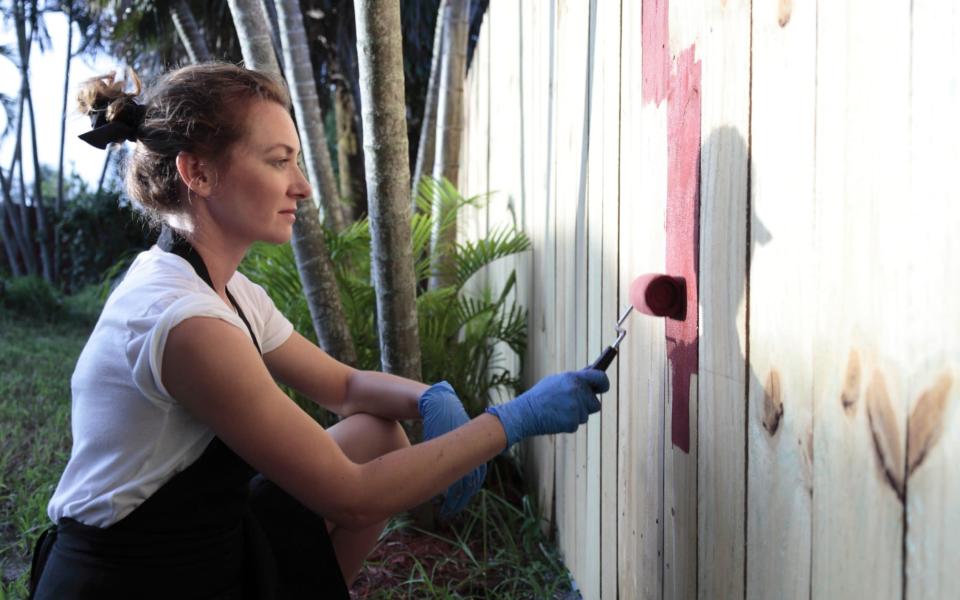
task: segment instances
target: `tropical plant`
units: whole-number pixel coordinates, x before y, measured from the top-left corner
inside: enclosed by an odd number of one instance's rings
[[[516,276],[512,273],[500,290],[486,290],[480,297],[467,294],[464,286],[472,276],[497,259],[524,251],[531,245],[525,234],[512,228],[499,228],[483,239],[456,244],[450,251],[453,257],[451,285],[431,290],[418,289],[417,307],[424,380],[430,382],[446,379],[458,392],[471,417],[481,413],[488,403],[492,392],[500,385],[517,392],[520,374],[505,367],[500,348],[503,343],[522,358],[526,342],[526,310],[515,301]],[[350,225],[339,234],[328,233],[327,240],[349,326],[356,345],[359,369],[377,369],[381,366],[377,334],[375,295],[370,273],[370,232],[368,219],[363,219]],[[287,316],[302,335],[313,339],[310,322],[289,244],[279,245],[255,244],[239,269],[265,288],[279,309]],[[431,270],[431,258],[428,251],[433,222],[429,208],[434,198],[439,197],[449,206],[447,227],[463,206],[480,206],[483,197],[463,198],[449,181],[438,182],[425,176],[418,190],[418,201],[422,208],[411,221],[413,255],[419,257],[415,266],[417,279],[423,281]]]

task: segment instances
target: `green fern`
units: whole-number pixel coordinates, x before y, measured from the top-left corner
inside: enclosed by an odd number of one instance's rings
[[[418,289],[417,305],[424,380],[430,382],[446,379],[455,387],[471,416],[482,413],[497,387],[518,392],[521,374],[505,368],[501,348],[508,348],[522,359],[526,345],[526,310],[515,301],[516,276],[513,272],[495,296],[488,288],[481,297],[470,296],[462,289],[469,278],[497,259],[527,250],[531,242],[522,232],[506,227],[495,230],[486,238],[439,250],[453,253],[455,276],[453,285],[433,290]],[[357,352],[359,369],[379,369],[380,361],[376,316],[376,298],[370,275],[370,238],[369,220],[361,219],[337,234],[325,230],[347,320]],[[241,266],[241,271],[265,288],[275,303],[303,336],[316,340],[290,245],[254,244]],[[451,209],[441,228],[450,227],[463,206],[481,207],[484,196],[463,198],[451,183],[424,177],[418,188],[418,211],[411,219],[411,243],[418,282],[429,277],[432,263],[429,250],[433,221],[430,208],[433,198],[438,197]]]

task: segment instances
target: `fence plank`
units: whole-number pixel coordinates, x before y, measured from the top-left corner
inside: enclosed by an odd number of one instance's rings
[[[900,319],[909,318],[903,290],[890,285],[903,275],[905,253],[889,241],[901,237],[909,179],[910,5],[893,3],[878,11],[876,3],[860,0],[845,3],[819,2],[817,20],[816,236],[818,285],[814,347],[814,464],[812,593],[814,597],[902,598],[904,511],[898,489],[902,484],[906,411],[906,378],[899,363],[904,335]],[[869,36],[850,35],[867,22]]]
[[[664,328],[662,320],[634,314],[626,324],[629,332],[621,346],[618,362],[618,560],[619,598],[662,598],[662,554],[663,400]],[[662,271],[665,263],[664,202],[666,195],[666,105],[643,102],[641,3],[623,2],[621,45],[621,117],[619,187],[624,200],[620,203],[619,274],[621,297],[626,298],[630,283],[642,273]]]
[[[602,196],[603,173],[597,171],[597,160],[601,154],[604,133],[603,102],[604,81],[602,77],[605,42],[598,40],[599,22],[597,1],[589,2],[587,97],[588,145],[584,197],[585,203],[586,303],[580,310],[584,315],[584,350],[577,365],[585,366],[587,352],[596,353],[599,346],[599,335],[602,330],[600,301],[603,285],[602,260]],[[585,459],[585,474],[578,488],[583,490],[582,517],[583,527],[581,575],[578,581],[582,597],[587,600],[600,599],[600,547],[601,525],[600,503],[601,415],[597,414],[590,417],[586,426],[581,427],[585,435],[579,448]]]
[[[900,232],[912,242],[904,248],[911,256],[909,273],[901,288],[909,291],[910,314],[903,316],[909,339],[902,349],[908,378],[907,401],[911,402],[907,460],[909,477],[907,481],[906,597],[913,598],[960,598],[960,544],[956,543],[960,535],[960,479],[955,466],[960,462],[960,370],[960,343],[956,334],[960,329],[960,288],[956,277],[960,269],[960,209],[955,186],[944,183],[943,174],[953,172],[960,163],[960,112],[960,76],[955,65],[960,64],[960,11],[957,4],[920,0],[913,2],[912,42],[911,179],[909,225]]]
[[[493,3],[484,18],[490,20],[493,43],[490,48],[490,140],[489,177],[491,194],[488,200],[488,227],[491,231],[506,227],[522,227],[523,195],[521,170],[523,165],[522,150],[518,134],[521,129],[519,76],[520,54],[519,15],[515,6],[510,3]],[[487,268],[487,281],[492,294],[499,295],[512,272],[521,266],[520,257],[512,256],[497,260]],[[501,366],[515,372],[519,371],[520,359],[505,343],[499,343],[496,348]],[[512,397],[512,391],[503,388],[498,390],[501,401]],[[518,287],[510,300],[523,297],[524,291]]]
[[[532,276],[536,284],[533,289],[529,330],[531,334],[528,352],[531,384],[555,370],[557,359],[556,326],[556,307],[555,148],[555,98],[554,94],[555,46],[555,7],[553,3],[522,3],[528,34],[524,36],[524,56],[529,55],[530,72],[521,83],[531,82],[527,115],[523,125],[532,150],[530,175],[527,179],[531,210],[529,225],[532,247]],[[547,531],[554,518],[555,462],[556,442],[553,436],[532,438],[524,444],[526,479],[536,487],[538,505]]]
[[[751,110],[751,209],[750,262],[748,406],[747,591],[750,598],[809,598],[810,573],[813,478],[812,468],[813,348],[810,336],[815,318],[809,307],[815,305],[813,257],[813,197],[816,78],[816,5],[812,2],[797,2],[789,13],[775,3],[753,4],[753,64]]]
[[[557,110],[557,313],[558,367],[563,370],[578,368],[585,351],[585,308],[586,274],[585,229],[585,164],[587,144],[587,119],[585,95],[587,67],[589,6],[577,0],[559,0],[557,10],[557,36],[563,43],[558,45],[556,78]],[[578,579],[583,573],[582,558],[584,495],[586,460],[584,448],[586,432],[583,428],[575,434],[557,436],[557,507],[560,545],[567,565]]]
[[[667,171],[659,176],[667,178],[666,259],[664,263],[665,272],[687,278],[688,296],[696,297],[697,230],[699,148],[701,144],[700,118],[701,114],[701,31],[704,18],[704,4],[695,2],[670,2],[668,19],[669,75],[666,98],[668,131],[665,141],[668,155]],[[666,380],[663,448],[663,594],[666,599],[695,598],[697,581],[697,532],[698,374],[695,370],[687,376],[682,368],[673,368],[684,363],[684,350],[687,340],[675,339],[667,344],[668,363],[663,366]],[[667,322],[666,338],[682,338],[684,332],[698,329],[697,307],[690,306],[683,324],[677,321]],[[688,352],[695,360],[697,355],[691,348]],[[650,47],[649,40],[644,45],[645,52]],[[674,382],[675,373],[681,376]]]
[[[604,348],[615,340],[615,324],[618,318],[619,161],[620,3],[597,2],[592,5],[593,54],[590,85],[594,91],[590,117],[590,145],[588,178],[589,274],[588,362],[594,360]],[[588,428],[588,502],[585,515],[591,521],[586,546],[588,579],[584,580],[581,591],[585,599],[617,598],[617,374],[619,362],[606,370],[611,382],[611,392],[601,397],[603,407],[600,414],[591,417]]]
[[[744,330],[745,259],[747,180],[747,151],[749,102],[750,2],[743,0],[708,4],[702,38],[702,106],[700,278],[699,403],[697,416],[699,439],[698,470],[698,595],[702,598],[743,598],[744,592],[745,431]]]

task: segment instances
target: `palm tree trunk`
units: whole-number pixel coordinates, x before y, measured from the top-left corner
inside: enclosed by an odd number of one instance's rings
[[[438,12],[432,51],[431,67],[418,148],[411,188],[411,205],[413,214],[417,209],[417,188],[425,172],[432,175],[436,154],[436,123],[441,63],[441,59],[444,53],[443,49],[445,16],[449,11],[449,0],[442,0]]]
[[[170,5],[171,16],[178,36],[186,49],[191,63],[205,62],[211,60],[211,56],[201,30],[198,25],[186,0],[177,0]]]
[[[10,210],[11,204],[8,184],[2,172],[0,172],[0,186],[3,190],[3,197],[0,201],[0,233],[4,246],[4,251],[8,261],[11,273],[13,277],[19,277],[23,275],[18,258],[20,254],[16,241],[15,221],[10,218],[13,214]]]
[[[277,59],[269,26],[267,12],[262,0],[228,0],[246,68],[254,69],[280,76],[281,72]]]
[[[327,143],[323,117],[320,107],[299,0],[274,0],[277,11],[286,78],[290,85],[291,97],[301,137],[304,141],[303,152],[309,178],[313,184],[314,193],[323,212],[323,222],[335,232],[343,231],[344,223],[337,187]]]
[[[35,257],[30,240],[29,230],[25,224],[27,220],[25,207],[16,205],[13,195],[13,183],[16,170],[21,157],[22,139],[22,129],[24,113],[24,103],[22,93],[19,99],[19,104],[14,151],[7,177],[2,183],[8,222],[12,229],[27,273],[33,275],[37,273]]]
[[[317,207],[311,198],[299,202],[293,232],[292,247],[315,331],[321,346],[333,357],[348,364],[356,364],[356,353],[340,298],[334,270],[320,222]],[[280,72],[269,31],[267,15],[262,0],[228,0],[247,67],[264,71],[279,77]]]
[[[32,40],[33,34],[28,38],[26,34],[25,12],[22,2],[15,2],[16,24],[20,57],[21,82],[23,99],[29,111],[31,130],[32,153],[34,172],[34,206],[37,216],[38,240],[44,280],[53,284],[52,263],[49,252],[46,217],[43,206],[42,189],[42,174],[39,163],[35,116],[31,97],[29,77],[29,64],[30,44],[28,40]],[[22,184],[22,160],[21,162],[21,186]]]
[[[436,180],[446,179],[455,185],[458,183],[460,144],[463,126],[463,84],[465,76],[469,0],[450,0],[450,6],[445,16],[448,20],[444,27],[444,51],[441,70],[437,120],[437,139],[436,160],[433,166],[433,175]],[[453,280],[453,262],[452,249],[456,243],[457,231],[456,218],[441,230],[441,225],[446,221],[449,208],[445,204],[441,195],[436,195],[433,200],[433,227],[431,239],[431,254],[433,266],[429,287],[433,289],[447,285]]]
[[[33,229],[27,202],[26,189],[25,181],[23,171],[22,146],[18,146],[16,150],[16,164],[18,172],[18,176],[20,201],[18,206],[20,221],[20,225],[27,251],[25,256],[29,256],[29,275],[38,275],[38,268],[36,264],[36,257],[37,253],[34,243]]]
[[[356,212],[350,215],[351,209],[356,207],[358,198],[353,178],[351,167],[352,163],[357,160],[358,142],[355,129],[356,113],[352,95],[348,88],[344,77],[340,75],[333,79],[335,87],[333,99],[336,131],[336,143],[338,159],[339,191],[345,222],[350,222],[355,218]]]
[[[64,191],[64,175],[63,171],[67,109],[67,100],[69,93],[69,83],[72,58],[73,20],[72,2],[67,2],[68,32],[64,84],[61,111],[61,129],[58,167],[57,194],[54,211],[57,216],[62,215]],[[59,223],[54,232],[54,262],[53,269],[55,278],[59,280],[59,275],[61,268],[62,251],[60,241],[60,229]]]
[[[395,0],[359,0],[355,4],[363,130],[372,248],[371,271],[376,292],[381,359],[384,371],[417,380],[421,379],[421,359],[415,297],[415,281],[411,243],[409,199],[410,179],[404,93],[404,80],[399,3]]]
[[[42,172],[40,168],[36,130],[36,123],[32,99],[30,95],[29,87],[27,83],[26,98],[31,124],[31,139],[34,176],[33,184],[34,192],[34,208],[37,216],[38,242],[44,278],[48,283],[55,284],[50,248],[47,219],[42,196]]]

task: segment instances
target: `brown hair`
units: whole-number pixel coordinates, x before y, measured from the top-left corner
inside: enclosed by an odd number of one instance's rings
[[[216,161],[220,160],[245,133],[243,122],[251,100],[275,101],[289,110],[290,100],[284,84],[267,74],[226,63],[208,62],[180,68],[162,75],[146,94],[144,119],[137,131],[137,144],[125,167],[125,181],[128,194],[143,208],[152,221],[162,222],[162,215],[184,212],[183,187],[176,166],[176,156],[185,151]],[[106,106],[106,119],[112,122],[141,91],[141,81],[131,70],[134,90],[130,93],[124,91],[124,82],[116,79],[114,71],[84,82],[78,95],[80,113],[89,114]]]

